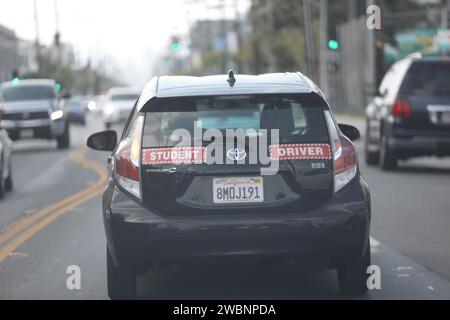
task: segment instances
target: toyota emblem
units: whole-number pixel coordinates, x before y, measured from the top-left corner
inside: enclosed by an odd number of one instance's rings
[[[245,159],[247,155],[246,151],[242,149],[238,148],[231,148],[233,149],[229,149],[226,154],[229,159],[235,161],[239,161]]]

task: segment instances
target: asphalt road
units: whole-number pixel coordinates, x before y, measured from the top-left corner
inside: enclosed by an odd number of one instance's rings
[[[339,295],[335,271],[316,273],[301,271],[293,267],[266,267],[230,270],[181,270],[159,271],[142,277],[139,289],[143,298],[215,299],[292,299],[316,298],[331,299],[450,299],[450,170],[450,159],[442,160],[428,158],[405,162],[397,172],[385,173],[376,168],[366,167],[361,156],[361,169],[372,190],[373,206],[372,251],[374,264],[381,268],[381,290],[371,290],[365,297]],[[100,194],[105,177],[103,168],[107,157],[106,153],[87,151],[82,147],[88,134],[103,128],[100,119],[90,118],[87,127],[72,127],[72,149],[64,151],[57,151],[54,143],[45,141],[25,141],[15,144],[13,162],[15,190],[0,201],[0,299],[107,299],[106,287],[105,240],[102,222]],[[81,289],[68,290],[66,269],[72,265],[79,266],[81,271]]]

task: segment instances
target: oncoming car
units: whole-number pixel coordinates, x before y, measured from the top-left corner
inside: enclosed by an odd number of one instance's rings
[[[347,125],[337,125],[331,111],[320,90],[307,78],[299,73],[255,75],[225,75],[202,77],[155,77],[147,84],[132,111],[119,140],[112,129],[89,136],[88,146],[97,150],[112,151],[108,169],[111,178],[103,197],[103,215],[107,238],[107,260],[108,290],[110,298],[131,298],[137,295],[137,276],[156,267],[221,264],[246,265],[272,263],[295,263],[299,266],[311,264],[320,268],[337,268],[340,287],[344,293],[366,293],[367,268],[370,264],[370,195],[368,187],[359,170],[356,151],[351,141],[360,137],[357,129]]]
[[[106,99],[104,103],[103,112],[103,118],[106,128],[110,128],[112,124],[123,123],[127,120],[130,113],[132,109],[134,104],[139,96],[139,90],[132,88],[125,87],[123,88],[111,88],[108,92]]]
[[[26,80],[3,82],[0,86],[0,92],[4,101],[4,111],[1,122],[1,126],[8,131],[10,137],[13,141],[23,139],[30,138],[56,140],[58,149],[67,149],[70,145],[70,132],[66,114],[60,104],[55,88],[56,82],[50,79],[28,79]]]

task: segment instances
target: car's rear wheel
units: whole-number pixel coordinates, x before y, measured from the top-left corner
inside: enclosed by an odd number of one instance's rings
[[[128,268],[124,268],[116,266],[112,258],[108,249],[107,250],[107,274],[108,294],[110,298],[114,300],[118,300],[133,299],[137,297],[137,274],[135,270]]]
[[[366,251],[364,257],[351,260],[342,263],[337,269],[339,286],[342,293],[347,294],[364,294],[368,291],[367,282],[368,276],[367,269],[370,265],[371,261],[370,246]]]
[[[383,134],[381,138],[380,147],[380,165],[381,169],[386,170],[393,170],[397,168],[398,160],[398,158],[396,152],[389,146],[388,142],[388,138],[386,134]]]
[[[66,123],[64,132],[61,136],[57,137],[57,148],[60,149],[65,149],[69,147],[70,143],[70,138],[69,125],[70,124]]]
[[[380,157],[379,153],[375,152],[371,152],[367,150],[365,152],[365,156],[366,164],[368,165],[375,166],[379,164]]]
[[[365,140],[365,144],[364,148],[365,152],[365,159],[367,164],[370,165],[378,165],[380,160],[380,153],[378,152],[370,151],[369,148],[369,140],[368,131],[367,129]]]

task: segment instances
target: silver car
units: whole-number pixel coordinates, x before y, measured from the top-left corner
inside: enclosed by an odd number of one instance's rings
[[[132,109],[140,94],[139,90],[132,88],[124,87],[122,88],[111,88],[108,92],[106,100],[104,104],[103,111],[103,119],[106,127],[109,128],[112,124],[123,123],[127,120],[130,113]]]

